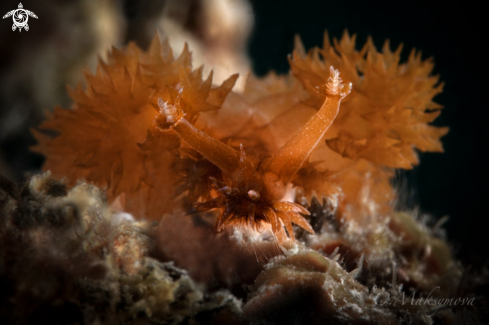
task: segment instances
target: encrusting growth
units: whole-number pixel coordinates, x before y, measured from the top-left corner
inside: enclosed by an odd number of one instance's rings
[[[216,208],[224,209],[216,223],[217,230],[221,230],[225,226],[229,224],[247,224],[258,230],[263,222],[270,224],[274,233],[281,243],[287,238],[283,226],[287,229],[288,237],[295,238],[291,223],[295,223],[310,232],[315,233],[311,227],[300,214],[310,214],[305,208],[295,203],[281,201],[286,193],[287,187],[294,175],[301,167],[333,122],[338,113],[341,101],[351,90],[351,84],[345,86],[339,76],[339,72],[331,66],[329,79],[325,85],[317,89],[319,93],[325,96],[324,103],[317,113],[282,147],[270,158],[259,162],[257,168],[247,159],[244,148],[240,145],[240,152],[199,130],[186,120],[185,113],[181,107],[181,98],[177,97],[174,105],[170,104],[159,99],[160,114],[155,121],[156,126],[164,130],[173,129],[182,140],[219,168],[224,173],[225,183],[212,179],[219,196],[206,202],[196,202],[193,211],[204,211]]]

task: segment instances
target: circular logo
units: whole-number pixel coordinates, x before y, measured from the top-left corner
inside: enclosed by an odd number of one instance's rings
[[[28,15],[24,9],[17,9],[13,15],[13,19],[14,23],[18,28],[22,28],[23,27],[27,24],[28,20]]]

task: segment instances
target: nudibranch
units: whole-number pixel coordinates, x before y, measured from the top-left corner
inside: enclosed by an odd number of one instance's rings
[[[197,129],[186,119],[178,95],[172,104],[159,99],[160,112],[155,121],[156,127],[165,130],[172,130],[187,144],[220,169],[223,175],[223,182],[212,178],[213,185],[219,196],[204,202],[196,202],[191,212],[201,212],[217,208],[222,210],[216,222],[216,230],[221,231],[225,226],[233,224],[242,225],[248,224],[256,230],[260,230],[262,224],[270,224],[273,232],[280,243],[287,239],[286,230],[289,237],[294,239],[293,223],[303,228],[310,233],[314,233],[313,229],[301,215],[310,213],[299,204],[283,201],[285,194],[294,174],[299,170],[335,119],[339,111],[341,100],[351,92],[351,83],[347,85],[343,84],[338,71],[331,66],[330,75],[326,84],[315,90],[326,98],[318,112],[270,158],[261,160],[256,167],[247,157],[242,145],[239,151]]]

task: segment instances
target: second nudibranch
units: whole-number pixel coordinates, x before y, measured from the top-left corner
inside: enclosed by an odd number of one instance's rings
[[[299,225],[310,233],[314,233],[310,225],[300,214],[310,214],[303,206],[290,202],[281,201],[286,193],[287,187],[295,173],[299,170],[335,119],[339,111],[341,100],[350,93],[352,84],[344,85],[338,71],[331,66],[328,82],[317,91],[325,96],[325,101],[319,110],[297,133],[266,162],[260,164],[257,170],[247,158],[243,147],[238,151],[218,140],[197,129],[185,119],[185,115],[180,106],[179,98],[176,99],[173,105],[159,99],[160,114],[155,121],[156,126],[162,129],[173,129],[181,139],[222,171],[226,183],[212,179],[219,196],[209,201],[195,203],[193,211],[204,211],[219,207],[222,211],[216,222],[216,229],[221,231],[224,226],[231,224],[249,224],[252,228],[259,229],[262,223],[269,223],[279,242],[287,240],[284,225],[290,238],[295,239],[291,222]]]

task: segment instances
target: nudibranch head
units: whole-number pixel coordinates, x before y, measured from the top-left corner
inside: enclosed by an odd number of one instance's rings
[[[220,195],[210,201],[195,203],[191,213],[200,211],[201,212],[216,208],[223,209],[216,222],[216,231],[222,231],[225,226],[234,224],[241,225],[247,225],[253,229],[259,231],[264,224],[270,224],[273,232],[279,241],[283,242],[287,237],[283,226],[287,229],[288,236],[295,239],[292,224],[293,222],[313,234],[314,232],[311,227],[301,215],[302,214],[310,215],[307,209],[295,203],[269,199],[259,193],[264,190],[266,184],[266,178],[261,176],[258,170],[254,175],[246,175],[247,168],[246,161],[246,156],[243,147],[241,146],[239,169],[232,176],[230,187],[224,182],[211,178],[215,189]]]
[[[254,229],[259,230],[263,224],[270,224],[273,232],[279,241],[283,242],[287,237],[285,228],[290,238],[294,238],[292,222],[309,232],[314,233],[313,229],[300,214],[310,214],[305,208],[295,203],[282,201],[294,174],[299,170],[333,122],[338,113],[341,100],[351,91],[351,84],[347,85],[343,84],[338,71],[331,67],[330,77],[323,87],[325,100],[320,110],[283,146],[268,160],[259,163],[257,169],[246,156],[243,146],[240,146],[240,152],[231,147],[199,130],[186,120],[177,98],[174,104],[169,104],[159,99],[160,113],[155,122],[156,126],[165,129],[171,128],[183,141],[220,169],[223,175],[223,181],[212,179],[214,190],[218,194],[215,198],[202,202],[196,202],[191,212],[201,212],[217,208],[222,210],[216,222],[216,229],[220,232],[227,224],[248,225]]]

